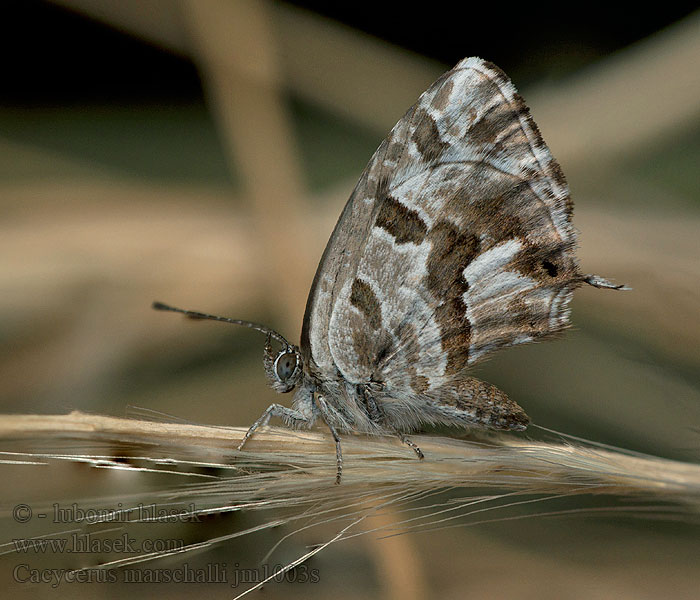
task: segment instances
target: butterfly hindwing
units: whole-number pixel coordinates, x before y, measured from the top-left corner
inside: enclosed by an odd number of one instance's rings
[[[501,404],[507,416],[520,408],[465,374],[467,368],[497,349],[553,335],[568,325],[568,302],[575,287],[582,283],[574,255],[575,236],[571,223],[571,204],[565,180],[511,82],[498,68],[477,58],[465,59],[435,82],[397,124],[370,161],[343,212],[324,253],[308,301],[301,342],[305,361],[318,380],[377,385],[386,415],[397,424],[409,424],[421,403],[430,402],[452,414],[461,402],[466,422],[478,422],[478,404]],[[481,420],[497,427],[493,416]],[[437,412],[426,420],[442,420]]]

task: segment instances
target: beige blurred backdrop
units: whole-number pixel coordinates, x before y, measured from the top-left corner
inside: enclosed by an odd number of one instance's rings
[[[214,323],[197,323],[149,309],[155,299],[187,308],[267,323],[296,343],[311,280],[329,234],[363,166],[390,127],[447,65],[292,5],[258,1],[186,0],[123,1],[61,0],[52,5],[191,62],[201,82],[204,102],[45,106],[0,106],[0,411],[7,413],[62,413],[75,409],[122,417],[131,405],[161,411],[195,422],[247,426],[277,397],[266,388],[261,361],[263,338],[257,333]],[[697,181],[700,152],[700,17],[696,12],[641,39],[557,77],[533,79],[519,89],[571,185],[583,269],[631,285],[631,293],[581,289],[573,302],[573,329],[561,341],[507,350],[477,370],[479,375],[510,393],[538,424],[594,440],[680,460],[698,461],[700,408],[700,192]],[[556,520],[528,519],[378,540],[370,536],[332,547],[314,559],[321,578],[315,585],[274,584],[265,588],[266,597],[415,598],[697,598],[700,594],[698,526],[673,523],[582,516]],[[2,466],[7,483],[30,496],[78,498],[88,485],[102,489],[87,472],[52,481],[21,467]],[[158,593],[160,588],[53,588],[15,584],[16,593],[36,597],[111,597]],[[169,596],[231,597],[230,588],[168,588]],[[268,548],[250,541],[245,553],[264,555]],[[218,555],[241,550],[223,546]]]

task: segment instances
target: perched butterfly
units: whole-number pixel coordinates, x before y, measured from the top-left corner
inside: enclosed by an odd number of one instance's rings
[[[580,273],[575,254],[576,238],[571,222],[572,204],[565,179],[511,81],[499,68],[478,58],[466,58],[432,84],[392,130],[371,159],[343,211],[321,259],[308,298],[299,347],[262,325],[154,304],[154,308],[244,325],[268,334],[263,363],[270,385],[281,394],[296,390],[291,409],[273,403],[247,431],[239,450],[258,428],[278,416],[291,428],[310,428],[319,417],[327,424],[336,442],[337,483],[343,470],[339,432],[399,435],[422,459],[422,451],[404,436],[426,423],[520,431],[530,422],[522,408],[495,386],[468,376],[468,369],[497,349],[550,337],[568,327],[569,305],[574,289],[585,283],[602,288],[623,289],[599,277]],[[273,338],[282,348],[272,348]]]

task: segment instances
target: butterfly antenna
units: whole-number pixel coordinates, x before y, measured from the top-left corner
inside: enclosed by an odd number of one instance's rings
[[[205,319],[219,321],[239,325],[260,331],[275,339],[282,344],[288,347],[291,346],[283,336],[275,331],[260,324],[252,322],[224,317],[178,308],[156,301],[152,303],[152,308],[156,310],[176,312],[181,313],[192,319]]]

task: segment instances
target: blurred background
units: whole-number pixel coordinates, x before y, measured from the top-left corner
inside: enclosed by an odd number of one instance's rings
[[[151,311],[153,299],[196,310],[262,322],[298,342],[306,296],[325,243],[362,169],[387,132],[434,79],[465,56],[478,55],[498,64],[513,80],[568,178],[574,200],[582,269],[628,284],[635,290],[622,294],[582,288],[573,300],[573,329],[561,341],[504,350],[475,373],[510,393],[540,426],[669,458],[698,461],[700,409],[700,187],[697,180],[700,155],[700,16],[693,3],[669,3],[631,12],[615,6],[562,13],[524,5],[496,11],[488,4],[434,2],[415,10],[399,4],[199,0],[22,0],[5,2],[0,26],[3,61],[0,103],[0,409],[4,413],[64,413],[75,409],[123,417],[129,405],[162,411],[194,422],[248,426],[276,397],[265,385],[261,359],[264,339],[256,332]],[[666,522],[586,517],[552,520],[530,519],[379,540],[369,536],[331,548],[314,559],[321,580],[315,585],[275,584],[266,588],[267,597],[496,598],[697,598],[700,593],[698,528]],[[98,494],[124,482],[94,481],[88,471],[47,479],[20,467],[2,466],[4,481],[21,497],[77,497],[87,484]],[[77,589],[22,586],[17,593],[73,596]],[[88,597],[117,597],[124,588],[93,585],[79,590]],[[263,556],[267,549],[247,540],[246,554]],[[212,585],[206,593],[227,598],[232,590]],[[242,550],[233,545],[216,550],[230,558]],[[194,589],[167,588],[175,598]]]

